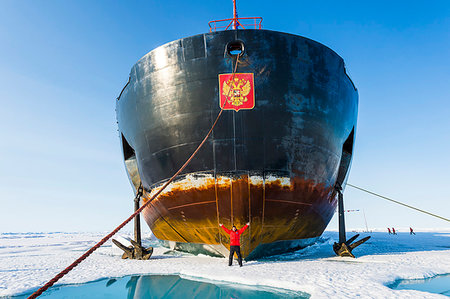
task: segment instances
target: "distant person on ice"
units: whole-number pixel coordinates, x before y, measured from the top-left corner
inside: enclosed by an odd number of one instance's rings
[[[415,235],[415,232],[414,232],[412,227],[410,227],[410,235],[414,235],[413,234]]]
[[[223,224],[219,224],[222,229],[228,234],[230,235],[230,249],[229,262],[229,266],[233,265],[232,264],[234,252],[236,252],[236,253],[238,257],[238,262],[241,268],[242,266],[242,259],[240,249],[240,235],[247,229],[250,224],[249,221],[245,226],[238,230],[237,230],[236,226],[232,225],[232,230],[230,230],[223,226]]]

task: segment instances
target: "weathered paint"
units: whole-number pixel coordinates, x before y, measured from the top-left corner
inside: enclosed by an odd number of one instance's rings
[[[178,179],[174,182],[143,212],[145,220],[158,238],[171,241],[204,244],[227,244],[229,237],[218,228],[218,224],[243,226],[249,219],[252,225],[242,237],[243,252],[245,257],[260,244],[268,244],[283,240],[304,240],[320,236],[331,218],[336,205],[333,187],[346,179],[350,165],[357,114],[358,96],[353,84],[345,72],[343,60],[330,49],[314,41],[298,36],[265,30],[236,30],[198,35],[171,42],[148,53],[132,69],[129,83],[117,102],[117,117],[125,153],[134,152],[125,156],[128,171],[133,164],[139,173],[128,174],[136,186],[136,177],[143,183],[146,199],[175,173],[193,152],[210,128],[219,110],[218,74],[231,73],[234,60],[224,51],[228,42],[239,40],[245,44],[245,54],[240,58],[238,73],[254,73],[255,106],[252,110],[224,111],[212,135]],[[347,140],[347,150],[343,152],[343,145]]]
[[[329,200],[332,196],[333,188],[327,188],[316,184],[312,181],[305,181],[299,178],[277,178],[271,175],[268,181],[261,177],[253,176],[251,181],[247,174],[232,178],[220,176],[216,180],[210,175],[195,177],[189,176],[172,184],[158,196],[142,214],[157,238],[179,242],[205,244],[221,244],[229,248],[228,244],[229,240],[228,235],[219,228],[217,224],[222,223],[227,227],[234,225],[241,227],[247,222],[251,222],[251,227],[241,236],[242,252],[245,257],[259,245],[284,240],[293,240],[317,237],[325,228],[335,209],[335,202],[330,204]],[[144,195],[145,203],[159,187]]]

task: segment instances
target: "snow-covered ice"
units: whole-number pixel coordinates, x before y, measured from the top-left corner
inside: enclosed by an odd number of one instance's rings
[[[325,232],[318,242],[314,245],[296,252],[244,263],[244,267],[227,267],[227,259],[170,252],[166,248],[157,246],[150,261],[120,260],[121,251],[109,242],[97,251],[61,280],[57,284],[83,283],[103,278],[118,277],[134,274],[178,274],[183,277],[258,285],[302,291],[311,294],[313,298],[352,298],[356,297],[369,298],[445,298],[444,296],[410,290],[393,290],[385,286],[399,279],[426,278],[441,274],[450,273],[450,230],[438,232],[418,232],[414,237],[404,232],[395,236],[382,232],[373,232],[370,240],[355,250],[356,259],[335,257],[331,245],[339,238],[336,232]],[[36,290],[102,238],[105,233],[1,233],[0,238],[0,296],[8,296]]]

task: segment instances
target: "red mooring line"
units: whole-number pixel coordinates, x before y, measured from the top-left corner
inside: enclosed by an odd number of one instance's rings
[[[195,151],[191,155],[189,158],[175,174],[165,183],[161,189],[157,192],[144,204],[129,217],[111,232],[76,260],[70,265],[54,277],[43,286],[27,298],[35,299],[42,294],[42,293],[52,286],[59,280],[73,269],[100,247],[135,217],[145,208],[168,186],[191,161],[195,156],[204,144],[209,137],[221,116],[223,111],[224,106],[227,102],[225,100],[223,106],[220,106],[221,109],[217,116],[215,121],[205,137]],[[236,73],[239,60],[239,55],[236,55],[236,61],[231,80],[233,80]],[[228,92],[227,97],[229,97],[231,91],[231,87]]]

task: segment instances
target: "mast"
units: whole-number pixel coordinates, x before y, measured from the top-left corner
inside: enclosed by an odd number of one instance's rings
[[[237,29],[238,25],[238,17],[236,4],[236,0],[233,0],[233,29]]]
[[[262,29],[262,17],[249,17],[239,18],[237,10],[237,0],[233,0],[233,14],[232,18],[217,20],[210,21],[208,24],[210,28],[209,32],[215,32],[219,30],[226,30],[249,29]]]

